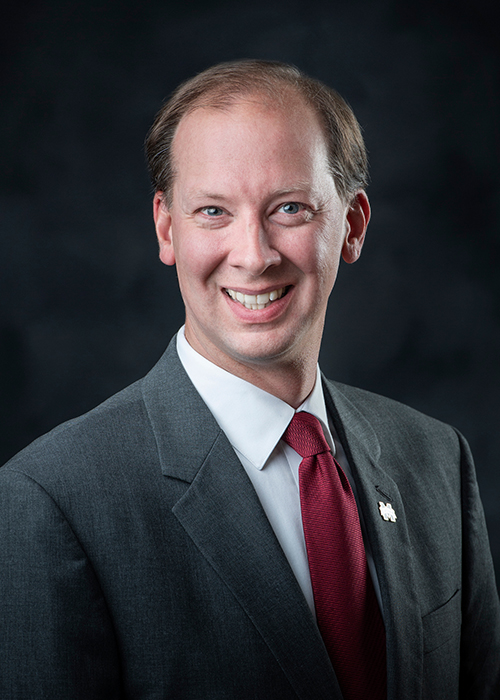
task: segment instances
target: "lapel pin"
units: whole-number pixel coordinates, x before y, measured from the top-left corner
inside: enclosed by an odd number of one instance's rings
[[[385,504],[380,500],[378,504],[380,513],[384,521],[391,522],[396,522],[397,516],[390,502]]]

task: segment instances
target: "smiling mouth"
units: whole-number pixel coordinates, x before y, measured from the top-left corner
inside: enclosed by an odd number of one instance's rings
[[[287,293],[289,287],[283,287],[264,294],[252,295],[245,294],[226,288],[226,293],[234,300],[239,302],[246,308],[250,310],[260,310],[266,308],[275,301],[279,299]]]

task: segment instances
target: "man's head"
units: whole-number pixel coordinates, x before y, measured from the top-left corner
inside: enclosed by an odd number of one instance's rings
[[[172,187],[176,171],[176,165],[172,153],[172,143],[180,120],[199,107],[226,109],[235,102],[251,94],[261,94],[278,106],[286,103],[294,91],[316,113],[324,133],[327,146],[329,167],[340,197],[347,203],[358,190],[366,188],[368,177],[366,150],[358,123],[350,107],[337,92],[319,81],[309,77],[293,66],[279,62],[255,60],[245,60],[219,64],[208,69],[180,85],[159,112],[146,140],[146,152],[154,190],[163,192],[167,203],[171,205]]]
[[[270,82],[266,89],[241,86],[239,93],[221,94],[219,103],[214,103],[214,92],[206,102],[195,101],[176,118],[168,147],[174,167],[169,176],[160,170],[154,202],[154,215],[162,262],[175,266],[186,310],[186,339],[200,354],[230,372],[244,378],[293,404],[312,389],[328,300],[335,281],[341,255],[348,262],[354,262],[360,254],[371,209],[358,177],[344,175],[349,169],[336,168],[343,175],[332,173],[331,139],[325,138],[325,120],[298,89],[287,84],[273,90]],[[348,139],[344,138],[340,151],[345,152]],[[336,182],[343,183],[342,195]]]

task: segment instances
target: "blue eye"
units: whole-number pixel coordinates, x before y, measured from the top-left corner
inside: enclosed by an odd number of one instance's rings
[[[280,208],[284,213],[289,214],[296,214],[300,211],[301,207],[302,206],[295,202],[290,202],[281,206]]]
[[[208,206],[210,207],[205,207],[201,209],[201,211],[210,217],[214,217],[219,216],[223,214],[223,210],[221,208],[213,206]]]

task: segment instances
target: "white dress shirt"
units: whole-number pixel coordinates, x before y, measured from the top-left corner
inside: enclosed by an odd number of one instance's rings
[[[196,389],[230,442],[252,483],[268,519],[296,577],[311,610],[315,614],[314,601],[302,524],[299,491],[299,468],[302,457],[280,438],[295,414],[295,409],[280,399],[215,365],[195,351],[186,340],[183,326],[177,334],[177,351],[185,370]],[[356,496],[351,470],[344,452],[327,415],[319,368],[314,389],[297,411],[305,411],[314,415],[320,420],[326,439],[349,480]],[[373,562],[367,550],[367,559],[374,578]],[[375,577],[375,589],[379,598],[378,582]]]

